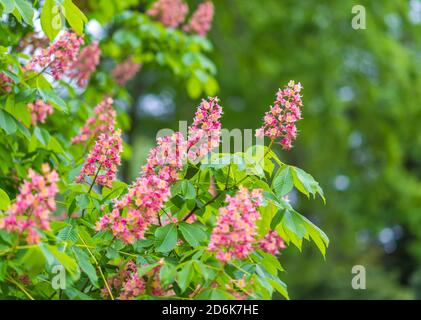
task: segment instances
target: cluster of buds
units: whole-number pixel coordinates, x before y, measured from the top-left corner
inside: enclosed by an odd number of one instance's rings
[[[102,133],[110,134],[114,131],[116,119],[116,113],[113,107],[113,99],[110,97],[105,97],[94,109],[95,116],[92,116],[87,119],[85,124],[80,128],[79,134],[72,138],[72,144],[82,143],[90,139],[94,140]]]
[[[251,191],[241,186],[234,197],[227,196],[226,201],[228,205],[219,209],[219,216],[215,227],[212,232],[211,239],[208,248],[211,252],[216,252],[216,258],[223,262],[227,262],[233,259],[243,259],[259,248],[264,251],[273,254],[278,254],[280,249],[284,249],[285,245],[283,240],[275,231],[271,230],[266,236],[259,240],[257,239],[256,222],[261,218],[257,209],[262,203],[262,189],[254,189]]]
[[[88,176],[93,177],[93,183],[95,182],[103,186],[111,188],[117,173],[117,168],[121,163],[120,155],[122,151],[122,147],[121,130],[116,130],[111,135],[105,134],[101,134],[95,143],[93,148],[86,159],[79,175],[76,179],[76,182],[80,183],[84,181]]]
[[[72,32],[65,31],[58,39],[47,48],[41,49],[39,53],[35,53],[24,69],[24,71],[30,70],[34,70],[38,67],[44,71],[48,69],[55,80],[59,80],[73,65],[77,59],[81,45],[83,46],[84,40],[76,34]]]
[[[154,2],[152,6],[146,13],[148,15],[152,17],[156,18],[167,27],[176,28],[184,21],[189,9],[186,3],[182,0],[159,0]]]
[[[196,11],[192,15],[189,22],[182,29],[187,32],[191,32],[196,33],[204,38],[206,36],[211,27],[212,22],[214,13],[214,7],[212,1],[205,1],[199,5]]]
[[[52,114],[53,112],[53,107],[50,105],[41,100],[38,100],[34,103],[30,103],[26,106],[31,110],[31,114],[32,124],[34,126],[38,123],[44,123],[47,116]]]
[[[90,78],[91,74],[95,71],[100,60],[101,51],[99,47],[98,42],[92,42],[92,43],[83,48],[78,56],[76,61],[72,65],[66,75],[72,78],[77,79],[77,85],[80,87],[84,87]]]
[[[182,0],[159,0],[154,2],[151,8],[147,10],[146,14],[158,20],[167,27],[176,28],[182,24],[185,20],[189,10],[188,5]],[[214,8],[213,4],[210,0],[206,0],[200,4],[196,10],[192,15],[188,23],[184,25],[182,29],[186,32],[196,33],[204,38],[209,30],[210,30],[214,14]]]
[[[13,83],[12,79],[3,73],[0,73],[0,93],[2,90],[6,92],[10,92],[12,91],[12,87]]]
[[[139,275],[137,266],[133,261],[129,261],[117,274],[107,280],[108,288],[104,287],[102,290],[102,295],[107,298],[109,295],[108,289],[112,290],[118,294],[118,300],[132,300],[143,294],[145,295],[147,288],[152,296],[172,295],[174,293],[163,289],[159,278],[159,271],[163,264],[163,260],[160,260],[156,266],[142,276]]]
[[[182,143],[182,136],[179,132],[172,135],[173,136],[158,139],[158,145],[150,151],[147,164],[142,167],[142,174],[129,189],[127,194],[124,195],[121,200],[114,198],[114,206],[111,213],[103,216],[98,222],[96,226],[97,230],[102,230],[110,228],[114,236],[122,240],[127,243],[132,243],[136,240],[143,238],[145,232],[150,225],[158,222],[158,213],[170,196],[170,185],[178,178],[177,170],[181,169],[182,163],[179,156],[172,152],[177,143]]]
[[[256,135],[260,137],[266,136],[280,144],[286,150],[292,148],[292,142],[296,139],[297,133],[297,129],[295,123],[302,118],[300,107],[303,106],[300,93],[302,87],[300,83],[295,84],[295,83],[292,79],[283,89],[279,89],[273,106],[271,106],[269,111],[265,113],[264,120],[264,124],[261,128],[257,130]]]
[[[274,255],[278,254],[280,249],[285,249],[286,247],[283,239],[279,235],[276,231],[272,230],[270,230],[267,235],[259,241],[260,248],[264,251],[270,253]]]
[[[129,81],[135,77],[135,76],[139,71],[142,65],[133,61],[132,57],[128,58],[122,62],[116,65],[112,71],[112,75],[114,79],[119,86],[123,86]]]
[[[207,101],[203,99],[196,112],[193,123],[188,130],[189,137],[188,138],[188,158],[191,162],[195,162],[201,159],[208,154],[219,145],[221,125],[220,120],[222,113],[222,109],[218,102],[218,98],[209,97]]]
[[[151,224],[157,224],[159,212],[164,206],[170,195],[170,187],[178,178],[178,172],[184,167],[189,149],[198,144],[201,139],[205,140],[204,146],[199,146],[199,155],[204,155],[212,150],[219,142],[220,118],[222,110],[217,102],[217,98],[209,98],[209,101],[203,100],[197,111],[193,125],[189,128],[190,138],[186,141],[181,133],[177,132],[169,136],[157,139],[157,146],[150,151],[146,164],[142,167],[140,176],[130,187],[127,193],[120,200],[115,198],[112,212],[103,216],[97,223],[96,227],[97,231],[110,229],[114,236],[129,244],[144,237],[145,232]],[[187,221],[191,222],[195,220],[194,215]]]
[[[16,202],[11,205],[7,211],[7,216],[0,219],[0,228],[10,232],[14,232],[18,233],[19,237],[26,236],[26,242],[29,244],[35,244],[39,242],[40,236],[37,230],[50,230],[49,219],[50,213],[56,210],[55,196],[58,191],[57,187],[58,175],[55,170],[51,170],[48,164],[43,164],[42,169],[42,174],[38,174],[33,170],[29,168],[27,180],[25,179],[19,189],[19,193],[16,198]]]
[[[241,186],[234,197],[227,196],[226,201],[228,205],[219,209],[219,216],[215,227],[212,232],[211,239],[208,248],[211,251],[216,252],[216,257],[221,261],[225,262],[235,258],[240,259],[247,257],[250,253],[254,251],[254,247],[256,236],[256,222],[261,217],[256,208],[262,204],[262,189],[255,189],[251,191]]]

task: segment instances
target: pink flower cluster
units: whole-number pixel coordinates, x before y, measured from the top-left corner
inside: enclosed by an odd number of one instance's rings
[[[130,57],[125,60],[119,64],[116,65],[112,71],[112,76],[119,86],[123,86],[129,81],[134,78],[140,69],[142,65],[139,63],[134,62],[132,58]]]
[[[107,134],[101,134],[98,138],[93,148],[85,161],[79,176],[76,178],[76,182],[80,183],[85,180],[89,176],[93,178],[97,184],[106,186],[111,188],[117,172],[117,167],[121,164],[120,154],[122,150],[121,130],[116,130],[111,135]]]
[[[222,109],[218,102],[218,98],[209,97],[207,101],[203,99],[196,112],[193,123],[189,128],[188,132],[189,136],[188,141],[188,159],[193,162],[201,159],[219,145],[220,139],[220,133],[221,125],[220,120],[222,113]]]
[[[129,189],[127,194],[123,196],[121,200],[115,198],[112,212],[103,216],[97,223],[96,227],[98,231],[110,228],[114,236],[127,243],[131,243],[144,237],[144,233],[150,225],[158,223],[158,214],[170,196],[170,187],[178,178],[178,172],[183,168],[189,148],[197,144],[202,138],[207,142],[194,153],[204,155],[212,149],[219,141],[220,118],[222,111],[221,107],[217,104],[217,98],[209,98],[209,102],[204,99],[199,107],[193,124],[189,129],[190,136],[187,142],[181,133],[177,132],[169,136],[157,139],[157,146],[150,151],[147,162],[141,169],[141,175]],[[194,216],[188,221],[194,221]]]
[[[260,248],[264,251],[272,254],[275,255],[279,253],[279,249],[285,249],[286,247],[283,239],[279,236],[277,232],[273,230],[270,230],[266,236],[259,241]]]
[[[245,258],[249,254],[254,251],[254,246],[256,235],[256,222],[261,217],[256,208],[262,204],[262,189],[255,189],[251,191],[241,186],[234,197],[227,196],[226,201],[228,205],[219,209],[220,214],[217,220],[216,226],[213,230],[208,248],[211,251],[216,252],[216,258],[224,262],[228,261],[234,258],[241,259]]]
[[[146,13],[148,15],[155,18],[159,19],[159,21],[165,25],[165,26],[175,28],[183,22],[188,12],[188,7],[186,3],[182,0],[159,0],[154,2],[152,6]]]
[[[183,28],[184,31],[189,32],[193,32],[203,37],[205,37],[211,27],[212,22],[214,13],[214,7],[212,1],[205,1],[199,5],[196,11],[192,15],[189,22]]]
[[[44,123],[47,116],[47,115],[51,115],[53,112],[53,107],[50,105],[41,100],[38,100],[34,103],[30,103],[26,106],[31,110],[32,125],[34,125],[34,126],[38,123]]]
[[[110,97],[105,97],[94,109],[95,116],[89,117],[84,125],[80,129],[79,134],[75,136],[72,140],[73,144],[85,142],[89,139],[96,139],[100,134],[105,133],[110,134],[114,131],[116,114],[115,110],[113,108],[113,99]]]
[[[58,191],[57,185],[58,175],[55,170],[51,170],[48,164],[43,164],[42,169],[42,175],[29,168],[28,177],[19,188],[19,193],[16,198],[16,202],[7,210],[7,216],[0,219],[0,228],[10,232],[17,232],[20,237],[25,234],[27,243],[32,244],[39,243],[40,237],[36,229],[45,230],[50,230],[49,219],[49,214],[56,209],[55,196]]]
[[[78,56],[76,61],[74,61],[67,74],[71,78],[77,79],[77,86],[81,87],[85,86],[89,79],[91,75],[95,70],[100,61],[101,51],[99,47],[98,42],[95,41],[83,48],[80,52]]]
[[[80,47],[84,42],[83,38],[79,37],[75,33],[66,31],[52,44],[47,49],[42,49],[40,53],[33,56],[24,69],[24,71],[29,70],[34,70],[38,66],[43,70],[48,68],[55,80],[59,80],[73,65],[77,59],[79,53]]]
[[[5,92],[10,92],[12,89],[12,83],[13,85],[12,79],[3,73],[0,73],[0,90],[7,91]]]
[[[292,142],[296,139],[297,133],[295,122],[301,119],[301,112],[300,108],[303,104],[302,103],[300,92],[302,88],[300,83],[295,84],[295,83],[292,79],[283,89],[279,89],[273,106],[271,106],[270,111],[265,113],[264,121],[264,125],[256,131],[256,135],[260,137],[267,136],[274,141],[279,139],[278,143],[286,150],[292,148]]]
[[[97,230],[103,230],[107,228],[111,228],[113,235],[127,243],[132,243],[136,240],[143,238],[146,230],[152,224],[158,224],[157,215],[159,211],[170,196],[170,184],[178,179],[177,170],[181,168],[182,164],[179,151],[174,151],[178,145],[183,145],[183,138],[180,133],[176,133],[171,136],[158,139],[158,146],[151,150],[148,159],[147,164],[142,167],[142,174],[129,189],[127,194],[123,196],[121,200],[114,199],[114,206],[111,213],[103,216],[98,222],[96,226]]]
[[[148,15],[157,19],[167,27],[176,28],[184,22],[189,10],[188,5],[182,0],[157,0],[146,13]],[[210,30],[214,14],[214,8],[213,3],[209,0],[205,0],[205,2],[201,3],[191,17],[188,23],[183,26],[183,30],[187,32],[197,33],[204,38],[209,30]]]
[[[128,262],[122,271],[107,280],[108,286],[119,293],[118,299],[123,300],[131,300],[145,293],[147,284],[149,287],[151,295],[156,296],[160,296],[173,293],[171,291],[167,291],[162,288],[159,277],[159,271],[163,263],[162,259],[157,266],[141,277],[139,275],[136,264],[132,261]],[[110,294],[105,286],[102,290],[103,297],[107,297]]]

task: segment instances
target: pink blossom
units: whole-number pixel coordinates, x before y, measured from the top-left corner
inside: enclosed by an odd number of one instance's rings
[[[93,42],[82,49],[79,54],[76,61],[75,60],[67,73],[67,75],[71,78],[77,79],[77,84],[81,87],[85,86],[89,79],[91,75],[95,70],[100,61],[101,51],[99,47],[98,42]]]
[[[55,196],[58,191],[57,185],[58,177],[56,171],[50,169],[49,164],[43,164],[42,169],[42,174],[37,173],[31,169],[28,170],[28,177],[23,182],[19,189],[19,193],[16,198],[16,202],[11,205],[7,211],[7,216],[0,219],[0,228],[10,232],[15,232],[21,235],[26,235],[26,242],[30,244],[39,243],[40,237],[36,229],[45,230],[50,230],[49,219],[50,213],[56,210]]]
[[[47,116],[47,115],[51,115],[53,112],[53,107],[50,105],[41,100],[38,100],[34,103],[30,103],[26,106],[31,110],[32,125],[36,126],[35,125],[40,122],[44,123]]]
[[[179,171],[183,169],[187,158],[187,154],[200,155],[205,155],[219,143],[220,117],[222,112],[221,108],[217,103],[217,98],[209,98],[209,101],[203,100],[197,111],[193,124],[189,129],[190,139],[186,141],[181,133],[177,132],[171,135],[157,139],[157,146],[150,151],[147,162],[141,169],[141,174],[121,199],[114,199],[114,204],[112,212],[103,216],[96,224],[96,230],[103,230],[110,229],[114,236],[129,244],[144,237],[144,233],[150,225],[158,223],[158,215],[170,195],[170,185],[178,180]],[[198,147],[198,152],[189,149],[198,144],[202,139],[206,141]],[[187,220],[192,223],[197,218],[193,215]]]
[[[208,31],[210,30],[213,18],[214,12],[214,7],[212,1],[205,1],[199,5],[197,9],[193,14],[188,24],[183,27],[183,30],[187,32],[194,32],[203,37],[205,37]]]
[[[108,286],[111,290],[116,291],[120,300],[132,300],[147,292],[154,296],[161,296],[174,294],[173,290],[166,290],[161,286],[161,282],[159,276],[159,271],[165,261],[163,259],[158,262],[156,266],[142,276],[139,275],[137,266],[133,261],[129,261],[117,274],[107,279]],[[102,288],[102,295],[108,298],[109,294],[107,287]]]
[[[213,98],[209,97],[207,101],[203,99],[197,110],[192,124],[188,130],[189,137],[188,140],[188,159],[193,162],[200,160],[218,146],[220,141],[220,133],[221,125],[220,120],[222,113],[222,109],[218,102],[219,101],[217,97]]]
[[[96,226],[97,230],[103,230],[110,227],[113,235],[127,243],[132,243],[136,240],[143,238],[146,230],[152,224],[157,224],[158,220],[158,213],[170,196],[170,184],[177,180],[178,176],[177,170],[181,168],[182,164],[181,159],[178,152],[173,152],[177,145],[184,145],[181,133],[176,133],[171,136],[162,138],[158,138],[158,145],[150,151],[147,163],[141,169],[142,174],[129,189],[127,193],[119,200],[114,198],[114,206],[112,212],[102,217]]]
[[[283,239],[279,236],[277,232],[273,230],[270,230],[266,236],[264,238],[260,239],[259,244],[261,249],[266,252],[273,254],[273,255],[278,254],[280,249],[285,249],[286,247]]]
[[[115,110],[113,108],[113,99],[110,97],[105,97],[94,109],[95,116],[89,117],[84,125],[80,129],[80,133],[71,139],[73,144],[84,142],[90,139],[96,139],[100,134],[105,133],[110,134],[114,131],[116,114]]]
[[[216,227],[213,229],[208,249],[216,253],[216,258],[224,262],[234,259],[244,259],[249,254],[254,251],[254,246],[256,235],[256,221],[261,217],[256,208],[262,204],[262,189],[255,189],[251,191],[241,186],[234,197],[227,196],[226,201],[228,205],[219,209],[219,216],[216,223]]]
[[[154,2],[151,8],[147,10],[146,14],[152,17],[156,18],[167,27],[175,28],[183,22],[188,12],[188,6],[184,1],[180,0],[159,0]]]
[[[106,186],[111,188],[117,172],[117,167],[121,164],[120,154],[122,150],[121,130],[117,130],[110,135],[108,134],[101,134],[98,138],[93,148],[85,161],[80,173],[76,180],[79,183],[85,180],[89,176],[93,178],[97,184]]]
[[[146,288],[145,280],[141,277],[139,275],[136,264],[134,262],[130,261],[126,270],[128,274],[126,281],[123,283],[120,295],[119,295],[118,299],[123,300],[131,300],[144,293]]]
[[[140,69],[142,65],[142,64],[134,62],[132,58],[130,57],[125,60],[119,64],[116,65],[112,71],[112,76],[119,86],[123,86],[129,81],[134,78]]]
[[[303,105],[302,102],[300,92],[302,88],[300,83],[297,84],[292,80],[282,89],[277,92],[276,99],[273,106],[271,106],[270,111],[265,113],[264,124],[261,128],[256,131],[256,136],[260,137],[267,136],[273,141],[277,141],[285,150],[292,148],[292,142],[296,139],[297,133],[295,122],[302,119],[300,107]]]
[[[5,74],[4,73],[0,73],[0,91],[3,90],[7,92],[11,92],[13,83],[12,79]]]
[[[39,54],[35,54],[24,68],[24,71],[29,70],[34,70],[38,65],[43,71],[48,69],[55,80],[59,80],[73,65],[77,59],[80,47],[84,43],[84,39],[71,32],[66,31],[61,34],[59,38],[47,48],[42,49]]]

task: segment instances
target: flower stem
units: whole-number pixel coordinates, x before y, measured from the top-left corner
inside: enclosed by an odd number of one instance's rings
[[[14,279],[7,277],[6,280],[7,280],[13,284],[17,287],[31,300],[35,300],[27,290],[16,281]]]
[[[84,246],[88,251],[98,269],[106,287],[109,294],[112,300],[114,300],[114,297],[106,279],[100,265],[99,264],[97,260],[85,242],[82,237],[78,234],[79,239],[81,240]]]

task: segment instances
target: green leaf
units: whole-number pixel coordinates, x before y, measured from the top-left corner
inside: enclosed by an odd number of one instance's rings
[[[90,205],[90,201],[89,197],[85,194],[81,194],[77,196],[76,195],[76,199],[75,197],[78,206],[81,210],[85,209]]]
[[[41,25],[44,32],[50,40],[54,39],[62,28],[62,22],[59,8],[54,0],[45,0],[44,6],[43,6],[40,18],[41,20]]]
[[[291,191],[294,185],[293,177],[289,166],[285,166],[284,168],[280,170],[280,171],[275,178],[273,182],[273,188],[279,198],[285,195]]]
[[[8,195],[4,190],[0,188],[0,210],[5,210],[9,207],[10,203],[10,200]]]
[[[173,283],[177,274],[176,267],[173,265],[169,263],[165,263],[160,269],[159,274],[159,278],[162,284],[162,285],[167,286],[172,283]]]
[[[9,13],[13,12],[13,11],[15,7],[15,1],[13,0],[0,0],[0,3],[3,5],[4,9],[4,13],[8,14]]]
[[[165,226],[156,229],[155,234],[157,243],[156,245],[157,247],[157,251],[162,252],[168,252],[170,251],[176,246],[177,242],[177,229],[175,224],[172,223]]]
[[[26,0],[15,0],[15,6],[19,13],[22,17],[24,21],[28,24],[32,26],[33,24],[33,19],[34,11],[30,2]]]
[[[99,287],[98,284],[98,276],[97,276],[95,268],[90,261],[88,254],[82,249],[78,247],[74,246],[72,249],[75,255],[77,261],[81,269],[88,277],[91,282],[95,287]]]
[[[323,191],[319,185],[310,174],[307,173],[303,170],[299,168],[291,166],[294,184],[297,189],[308,197],[311,193],[314,197],[317,194],[319,194],[325,203],[325,201]]]
[[[53,90],[49,90],[37,88],[41,96],[45,102],[49,102],[50,103],[57,109],[66,113],[68,113],[68,108],[66,102],[57,95]]]
[[[181,183],[181,191],[184,197],[184,199],[195,199],[196,195],[196,191],[194,186],[190,181],[186,180],[182,180]]]
[[[297,215],[294,211],[284,210],[284,215],[281,224],[277,227],[281,226],[288,236],[289,238],[297,248],[301,250],[302,240],[306,234],[306,229],[300,215]]]
[[[206,234],[198,224],[189,224],[185,222],[179,224],[179,229],[184,238],[191,246],[196,247],[200,246],[200,242],[204,242],[207,238]]]
[[[69,256],[64,252],[60,251],[56,246],[50,245],[44,245],[41,247],[43,250],[44,254],[49,261],[51,262],[51,255],[59,263],[69,272],[71,276],[75,276],[78,271],[78,265],[74,259]]]
[[[23,266],[25,270],[26,270],[32,275],[36,275],[41,273],[45,268],[45,263],[46,261],[44,257],[43,253],[39,247],[30,247],[25,253],[19,262],[19,264]]]
[[[13,134],[16,132],[17,128],[16,122],[13,116],[10,115],[7,111],[0,109],[0,128],[4,129],[5,130],[7,134]]]
[[[68,225],[60,230],[57,235],[57,239],[58,238],[64,241],[69,241],[76,242],[77,240],[77,232],[74,226],[70,225]]]
[[[66,19],[70,25],[76,33],[81,34],[83,33],[84,25],[87,21],[88,21],[86,16],[84,14],[72,1],[73,0],[64,0],[63,8],[64,8],[63,14],[65,15]]]
[[[288,293],[287,289],[287,285],[279,279],[275,278],[271,279],[267,279],[268,281],[277,292],[278,292],[284,297],[289,300],[290,299]]]
[[[49,133],[44,129],[37,127],[35,127],[34,132],[34,134],[37,139],[43,146],[47,147],[49,143],[51,137]]]
[[[329,244],[329,240],[326,234],[309,220],[306,217],[302,216],[301,217],[305,224],[306,229],[310,237],[316,245],[321,253],[325,258],[326,250]]]
[[[192,261],[189,261],[177,274],[177,282],[180,287],[181,291],[183,292],[186,290],[193,279],[194,275],[194,269]]]

